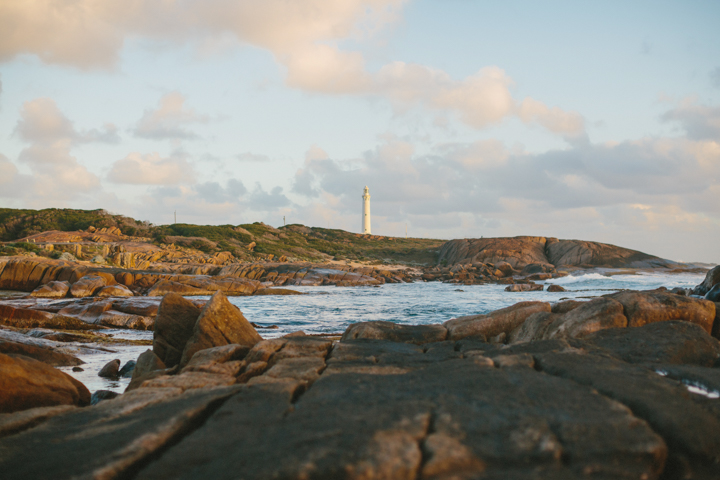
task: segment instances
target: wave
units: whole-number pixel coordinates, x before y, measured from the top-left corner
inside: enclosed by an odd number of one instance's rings
[[[565,285],[579,283],[583,283],[601,281],[617,281],[613,277],[604,275],[597,273],[587,273],[589,274],[576,275],[578,276],[571,275],[563,277],[553,279],[549,279],[546,283],[552,284]]]

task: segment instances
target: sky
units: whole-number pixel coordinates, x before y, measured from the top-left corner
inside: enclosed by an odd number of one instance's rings
[[[360,232],[363,186],[370,187],[373,234],[447,239],[527,235],[608,242],[678,261],[720,263],[720,1],[609,1],[328,0],[0,0],[0,207],[102,209],[158,224],[177,222],[201,224],[288,223]]]

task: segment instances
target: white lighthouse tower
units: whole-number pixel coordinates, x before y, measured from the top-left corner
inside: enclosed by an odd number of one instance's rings
[[[362,230],[363,234],[371,234],[371,228],[370,205],[370,198],[369,189],[366,185],[364,188],[363,201],[363,207]]]

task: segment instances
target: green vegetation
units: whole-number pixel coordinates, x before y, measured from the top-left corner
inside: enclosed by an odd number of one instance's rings
[[[113,215],[101,209],[95,210],[55,209],[31,210],[0,208],[0,241],[10,241],[51,230],[68,231],[85,230],[92,225],[97,228],[110,227],[119,227],[124,234],[135,234],[140,229],[149,229],[149,223],[141,222],[119,215]]]
[[[372,263],[433,264],[437,261],[437,251],[445,240],[358,235],[344,230],[309,227],[297,224],[276,228],[260,222],[235,226],[231,225],[208,226],[204,225],[178,224],[157,226],[118,215],[112,215],[103,210],[78,210],[66,209],[26,210],[0,209],[0,240],[11,241],[48,230],[72,231],[85,230],[91,226],[98,228],[116,226],[125,234],[152,238],[156,244],[175,244],[199,250],[205,253],[230,252],[239,260],[250,261],[273,256],[299,260],[316,261],[336,260],[363,261]],[[23,244],[31,247],[2,247],[14,251],[18,248],[32,251],[38,247],[33,244]]]

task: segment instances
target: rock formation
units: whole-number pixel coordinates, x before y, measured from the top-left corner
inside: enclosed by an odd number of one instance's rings
[[[451,240],[442,246],[439,253],[438,262],[450,265],[465,263],[491,263],[506,262],[517,270],[522,270],[527,264],[547,264],[555,267],[566,266],[591,267],[637,268],[676,267],[677,263],[640,252],[607,244],[575,240],[559,240],[555,238],[519,236],[521,237],[468,239]]]

